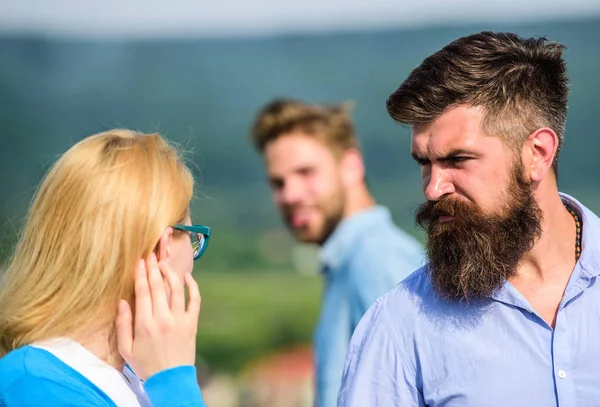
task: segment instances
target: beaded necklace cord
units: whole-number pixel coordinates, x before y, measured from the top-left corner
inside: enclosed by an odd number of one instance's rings
[[[581,254],[581,222],[579,217],[573,209],[566,205],[565,206],[565,207],[572,216],[574,218],[576,226],[576,235],[575,256],[576,260],[578,260]]]

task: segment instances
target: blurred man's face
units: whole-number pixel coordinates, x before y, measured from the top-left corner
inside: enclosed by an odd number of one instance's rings
[[[429,271],[433,286],[441,296],[453,299],[477,299],[491,296],[507,279],[515,275],[520,260],[533,246],[541,233],[541,212],[534,197],[531,183],[522,164],[521,156],[499,138],[487,135],[482,129],[483,112],[478,109],[457,106],[445,113],[429,125],[413,128],[412,155],[421,164],[424,195],[427,200],[417,211],[416,220],[428,233],[427,249],[429,261]]]
[[[297,131],[281,136],[267,144],[264,155],[269,181],[273,194],[274,201],[284,220],[297,239],[301,242],[323,244],[343,218],[345,206],[346,194],[342,178],[340,162],[326,145],[309,135]]]

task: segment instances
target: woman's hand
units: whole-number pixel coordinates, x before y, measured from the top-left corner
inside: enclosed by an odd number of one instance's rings
[[[133,319],[130,305],[124,300],[120,300],[116,322],[118,349],[121,355],[142,381],[160,371],[179,366],[195,364],[196,348],[196,337],[201,301],[198,285],[190,274],[186,274],[183,279],[173,272],[165,262],[157,262],[156,254],[152,253],[146,261],[141,260],[135,275],[135,319]],[[189,299],[186,310],[184,284],[188,287]]]

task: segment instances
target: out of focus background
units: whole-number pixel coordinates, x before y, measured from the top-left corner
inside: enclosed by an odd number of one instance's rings
[[[600,191],[598,187],[600,134],[597,118],[600,113],[600,3],[596,0],[496,1],[456,0],[424,1],[341,0],[289,2],[270,0],[222,0],[216,3],[187,0],[152,2],[140,0],[0,0],[0,266],[7,259],[26,215],[28,203],[37,184],[58,155],[83,137],[117,126],[162,134],[185,147],[199,182],[198,197],[192,208],[194,222],[210,225],[214,231],[208,251],[196,265],[195,274],[204,297],[198,337],[198,375],[209,406],[309,407],[312,402],[312,375],[311,336],[320,306],[321,285],[317,247],[297,245],[289,236],[271,202],[260,157],[251,148],[248,129],[257,111],[273,97],[294,97],[317,103],[355,101],[354,117],[366,159],[369,182],[379,202],[390,207],[398,225],[422,239],[412,220],[413,210],[422,199],[418,167],[409,158],[409,130],[393,123],[385,111],[385,99],[424,58],[458,37],[484,30],[512,31],[527,36],[540,35],[565,44],[571,88],[565,147],[561,155],[560,187],[596,212],[600,211]]]

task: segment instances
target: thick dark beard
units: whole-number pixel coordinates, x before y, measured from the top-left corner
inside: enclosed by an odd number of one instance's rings
[[[530,251],[541,234],[542,213],[533,196],[531,185],[522,177],[521,166],[517,165],[514,170],[512,180],[506,192],[507,198],[503,208],[496,214],[485,214],[477,207],[454,199],[446,198],[436,202],[428,201],[419,207],[415,216],[417,224],[428,232],[428,239],[426,247],[428,257],[428,272],[434,289],[439,296],[451,300],[476,300],[489,297],[503,285],[504,281],[516,275],[518,264],[526,253]],[[437,219],[441,215],[449,215],[455,218],[449,222],[439,223]]]

